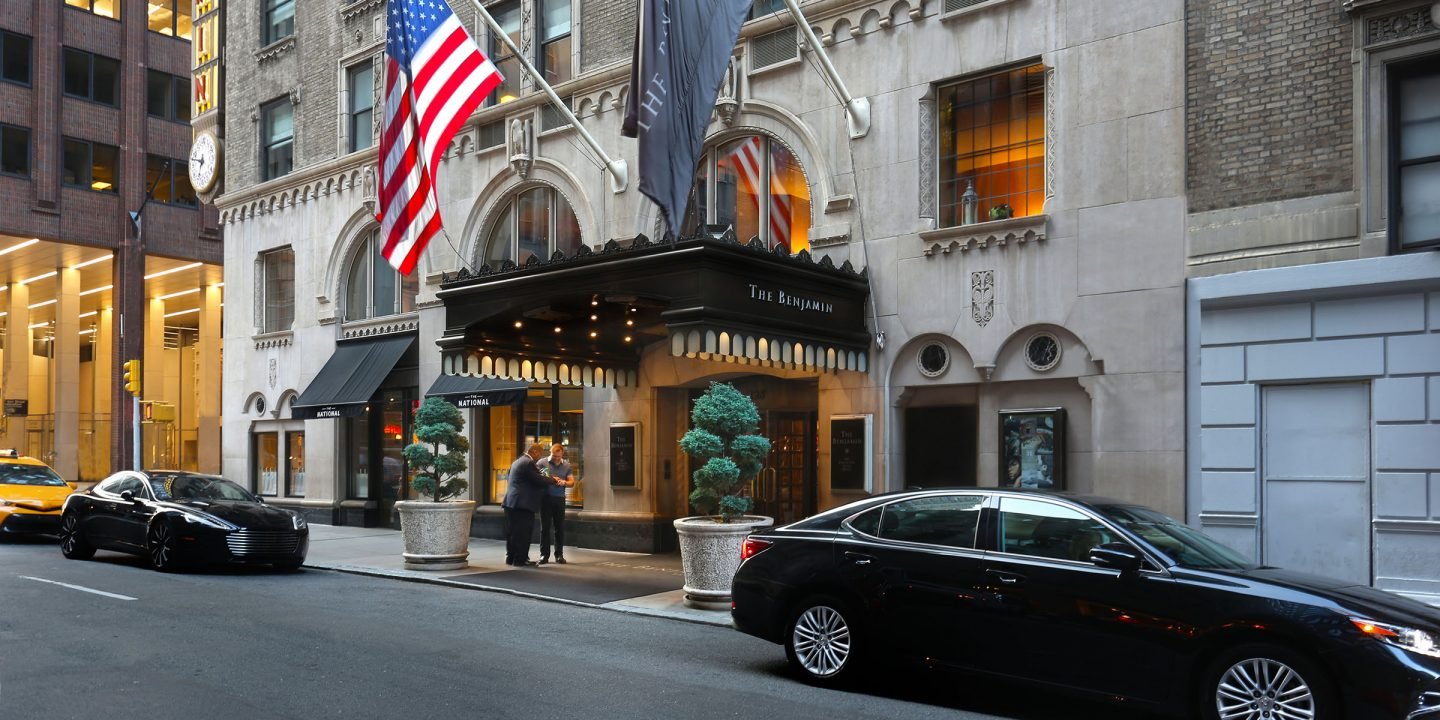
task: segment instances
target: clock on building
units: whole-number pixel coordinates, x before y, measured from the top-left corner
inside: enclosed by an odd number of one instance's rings
[[[188,166],[189,179],[194,190],[199,193],[208,193],[215,187],[219,174],[219,166],[221,159],[220,143],[212,132],[206,131],[196,136],[189,155]]]

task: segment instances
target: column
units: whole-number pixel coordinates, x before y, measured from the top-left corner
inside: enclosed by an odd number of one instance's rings
[[[55,311],[53,396],[52,407],[54,422],[53,448],[55,452],[53,467],[62,478],[71,481],[77,480],[79,467],[79,450],[80,381],[79,374],[80,341],[79,328],[79,294],[80,272],[72,268],[60,267],[56,280],[56,299]]]
[[[3,385],[5,400],[28,400],[30,367],[32,348],[29,326],[30,315],[28,307],[29,301],[28,287],[20,283],[11,283],[6,294],[9,305],[7,310]],[[0,445],[15,449],[23,455],[27,453],[26,417],[22,415],[12,416],[6,415],[4,419],[5,436]]]
[[[110,449],[110,435],[106,425],[100,422],[102,417],[109,417],[109,428],[124,424],[122,419],[113,416],[112,402],[114,385],[112,379],[115,351],[115,337],[112,327],[114,313],[112,308],[101,308],[93,319],[95,326],[93,349],[93,388],[94,428],[93,442],[97,445],[95,449],[97,465],[94,469],[100,478],[106,476],[116,465],[109,460],[115,456],[104,451]]]
[[[143,374],[142,400],[161,401],[165,399],[164,387],[166,378],[165,335],[165,302],[157,298],[149,298],[147,302],[142,368]]]
[[[195,376],[198,425],[198,471],[204,473],[221,473],[221,365],[222,315],[223,289],[210,284],[201,289],[196,352],[198,369]]]

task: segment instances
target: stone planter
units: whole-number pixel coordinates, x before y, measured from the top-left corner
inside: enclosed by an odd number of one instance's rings
[[[741,552],[744,539],[753,531],[772,526],[774,519],[762,516],[744,516],[727,523],[719,523],[706,516],[678,518],[674,523],[678,536],[684,572],[684,604],[689,607],[718,610],[730,610],[732,580],[741,563]]]
[[[471,522],[476,505],[475,501],[434,502],[430,501],[402,501],[395,504],[400,516],[404,550],[405,568],[415,570],[453,570],[468,567],[468,550]]]

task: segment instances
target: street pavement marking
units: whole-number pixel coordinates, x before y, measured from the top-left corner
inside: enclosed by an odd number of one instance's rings
[[[42,578],[27,576],[18,576],[23,579],[27,579],[56,585],[68,588],[121,600],[135,600],[138,598],[108,592],[85,587]]]

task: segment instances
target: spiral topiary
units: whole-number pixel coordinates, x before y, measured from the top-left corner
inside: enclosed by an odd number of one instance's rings
[[[688,498],[698,514],[717,516],[718,521],[727,522],[748,512],[753,504],[751,498],[745,495],[745,486],[757,476],[771,447],[770,440],[754,434],[758,428],[760,416],[752,400],[729,384],[716,382],[696,401],[691,416],[693,426],[680,441],[681,448],[701,466],[692,475],[696,487]]]
[[[416,474],[411,486],[418,494],[431,496],[434,502],[440,502],[463,493],[469,484],[461,475],[467,469],[466,454],[470,446],[463,433],[465,422],[462,412],[454,405],[440,398],[430,397],[425,400],[415,412],[415,436],[419,442],[408,445],[403,450],[404,457]],[[441,446],[447,451],[441,454]]]

